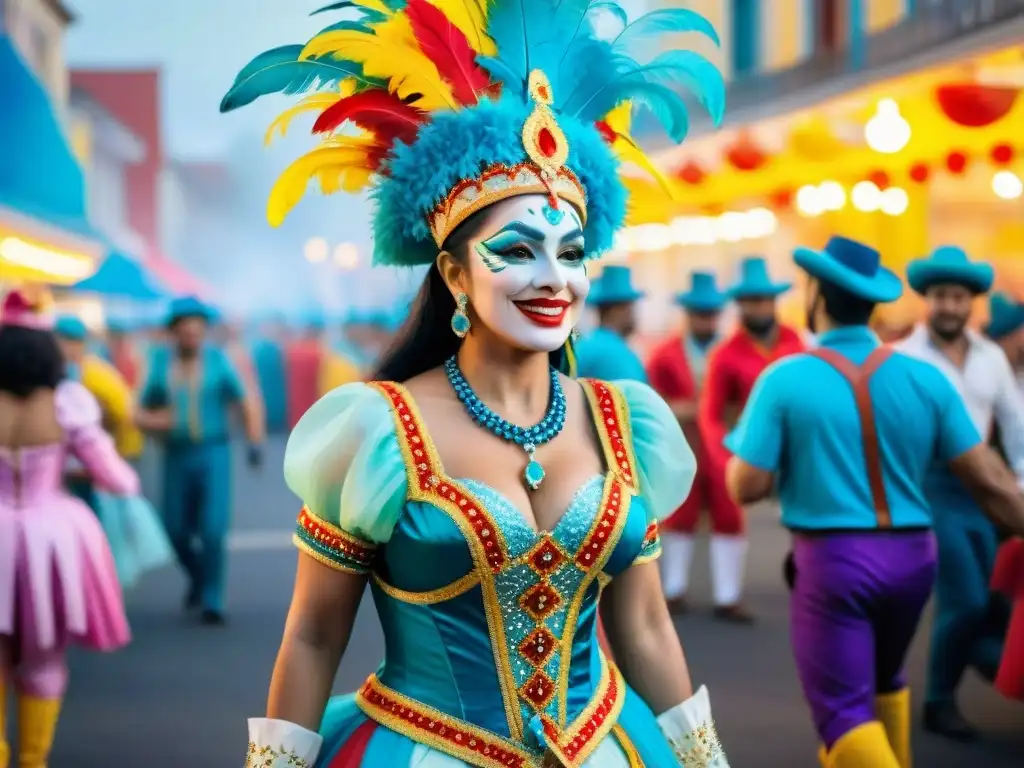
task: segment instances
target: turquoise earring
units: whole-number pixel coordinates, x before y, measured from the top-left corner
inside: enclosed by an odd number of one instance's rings
[[[457,337],[461,339],[467,335],[471,327],[471,322],[466,310],[468,305],[468,296],[464,293],[459,293],[456,297],[456,309],[451,319],[451,326],[452,330]]]

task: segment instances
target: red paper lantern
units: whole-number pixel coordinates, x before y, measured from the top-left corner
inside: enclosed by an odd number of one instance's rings
[[[1013,160],[1015,153],[1014,149],[1010,144],[1002,143],[993,147],[990,153],[991,160],[998,165],[1004,165],[1009,164]]]
[[[786,189],[782,190],[778,190],[771,195],[770,200],[773,207],[780,209],[790,208],[793,198],[793,191]]]
[[[889,175],[885,171],[877,170],[868,175],[868,180],[872,182],[879,190],[884,190],[888,188],[891,183]]]
[[[768,160],[768,156],[752,141],[747,136],[741,136],[726,152],[726,160],[739,171],[748,172],[761,168]]]
[[[939,105],[944,114],[956,124],[966,127],[985,127],[1007,115],[1013,107],[1020,92],[1020,88],[988,86],[970,82],[943,85],[936,88],[935,95]]]
[[[929,179],[930,173],[929,167],[923,163],[916,163],[910,168],[909,173],[910,178],[915,182],[919,184],[923,184]]]
[[[948,154],[946,158],[946,166],[949,171],[956,175],[962,174],[966,169],[968,162],[968,156],[964,153],[959,151],[955,151]]]
[[[680,169],[678,176],[685,182],[692,185],[700,184],[706,175],[703,170],[696,162],[690,161]]]

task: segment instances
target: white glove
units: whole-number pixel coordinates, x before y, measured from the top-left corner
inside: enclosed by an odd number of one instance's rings
[[[701,686],[699,690],[690,698],[658,716],[657,721],[662,732],[669,742],[680,765],[686,768],[730,768],[717,734],[711,712],[709,696],[706,686]]]
[[[250,718],[248,722],[249,742],[247,758],[243,768],[312,768],[319,754],[323,741],[320,735],[293,723],[277,719],[261,718]]]

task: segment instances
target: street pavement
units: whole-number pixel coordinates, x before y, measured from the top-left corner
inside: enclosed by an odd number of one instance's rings
[[[280,474],[282,441],[272,441],[263,473],[252,473],[239,462],[229,596],[230,622],[225,628],[202,628],[185,619],[181,611],[184,582],[172,568],[151,574],[126,597],[135,639],[127,649],[111,655],[73,653],[70,687],[50,768],[229,768],[242,765],[247,741],[246,717],[263,715],[267,688],[291,592],[296,558],[289,532],[299,504],[283,485]],[[702,602],[708,595],[706,556],[695,562],[694,611],[676,623],[696,683],[709,686],[719,733],[734,768],[814,768],[816,742],[799,689],[788,645],[788,609],[780,568],[787,541],[771,508],[753,513],[747,595],[760,620],[751,628],[714,623]],[[965,747],[915,732],[916,765],[922,768],[1009,768],[1024,765],[1024,705],[1005,702],[970,672],[960,698],[965,714],[985,731],[984,743]],[[383,645],[369,598],[362,605],[348,650],[335,681],[337,692],[352,690],[380,663]],[[926,643],[925,625],[910,656],[909,671],[914,691],[923,690]]]

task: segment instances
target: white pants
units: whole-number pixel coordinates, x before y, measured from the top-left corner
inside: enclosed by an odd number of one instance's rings
[[[739,603],[743,586],[748,543],[746,537],[713,535],[710,539],[710,566],[714,602],[716,606],[731,606]],[[662,544],[662,554],[659,561],[665,599],[672,599],[684,596],[688,589],[694,549],[694,536],[670,531],[662,531],[660,535]]]

